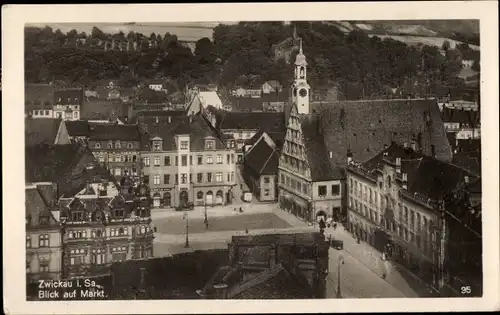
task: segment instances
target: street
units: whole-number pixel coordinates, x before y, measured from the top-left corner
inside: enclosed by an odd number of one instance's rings
[[[158,257],[196,250],[219,249],[225,249],[233,236],[247,234],[246,227],[250,235],[274,233],[294,233],[318,231],[318,226],[313,226],[278,208],[278,204],[263,204],[254,203],[242,205],[244,212],[234,211],[235,205],[210,208],[206,209],[209,225],[208,231],[204,224],[205,209],[200,206],[188,212],[189,220],[189,247],[185,248],[186,238],[186,221],[183,217],[185,212],[177,212],[171,209],[155,209],[152,214],[153,224],[157,229],[154,244],[154,254]],[[340,225],[336,229],[326,228],[325,235],[331,234],[334,238],[344,241],[344,250],[330,249],[326,294],[327,298],[337,298],[339,256],[343,258],[344,263],[340,268],[340,286],[342,298],[379,298],[412,297],[425,296],[426,287],[415,282],[410,282],[407,275],[390,261],[382,261],[380,253],[362,241],[359,245],[349,232]],[[385,272],[386,278],[381,277]]]

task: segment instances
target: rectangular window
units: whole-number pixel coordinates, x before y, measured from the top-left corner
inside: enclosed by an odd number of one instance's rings
[[[217,154],[217,164],[222,164],[223,162],[223,155],[221,154]]]
[[[212,181],[212,173],[207,173],[207,182],[211,183]]]
[[[227,182],[230,182],[230,173],[227,173]]]
[[[186,184],[187,182],[187,175],[186,173],[182,173],[181,176],[181,184]]]
[[[197,158],[197,164],[199,165],[203,165],[203,157],[202,155],[198,155]]]
[[[193,157],[191,154],[189,157],[189,164],[192,165],[193,165]]]
[[[206,158],[206,163],[209,164],[213,164],[213,159],[212,155],[207,155]]]
[[[144,157],[143,160],[144,167],[145,165],[146,167],[150,166],[150,159],[149,157]]]
[[[227,164],[230,164],[230,154],[227,154],[226,156]]]
[[[188,141],[182,141],[181,140],[180,145],[181,150],[187,150],[188,148]]]
[[[168,174],[164,174],[164,184],[169,184],[170,182],[170,175]]]
[[[206,149],[210,150],[214,149],[214,141],[212,140],[206,140]]]
[[[160,185],[160,175],[156,174],[158,175],[154,175],[153,178],[153,184],[156,185]]]
[[[332,191],[332,195],[335,196],[339,195],[340,193],[340,185],[336,184],[331,186]]]
[[[283,185],[285,183],[285,179],[284,174],[280,174],[280,181]]]
[[[189,175],[189,183],[193,183],[193,175],[191,172]]]
[[[39,264],[39,272],[49,272],[49,262],[47,261],[40,261]]]
[[[221,172],[217,172],[216,175],[216,182],[219,182],[217,183],[223,182],[223,176]]]
[[[181,166],[187,166],[187,155],[182,155],[181,158]]]
[[[115,176],[121,176],[121,168],[116,168],[115,171]]]
[[[155,158],[154,156],[154,165],[155,167],[159,167],[160,165],[160,157],[156,156]]]
[[[235,162],[234,158],[234,154],[231,154],[231,164],[234,164]]]
[[[229,181],[233,182],[234,180],[234,171],[232,171],[231,174],[231,180]]]
[[[175,174],[175,184],[178,184],[178,174]]]
[[[150,179],[149,175],[145,175],[144,178],[144,183],[149,184],[150,184]]]
[[[270,190],[268,189],[264,189],[264,196],[269,196],[270,194]]]
[[[169,166],[171,165],[171,161],[170,156],[165,156],[164,159],[164,164],[165,166]]]
[[[197,176],[197,181],[198,183],[202,183],[203,181],[203,173],[198,173]]]
[[[113,253],[112,256],[112,261],[115,262],[125,261],[126,259],[126,253],[124,252],[122,253]]]
[[[178,166],[178,156],[175,156],[175,166]]]
[[[318,186],[318,195],[322,197],[326,196],[327,192],[327,187],[324,185],[320,185],[322,186]]]
[[[265,176],[267,177],[264,177],[264,183],[269,184],[270,182],[270,181],[269,177]]]
[[[31,248],[32,244],[31,246],[31,236],[27,235],[26,238],[26,248]]]

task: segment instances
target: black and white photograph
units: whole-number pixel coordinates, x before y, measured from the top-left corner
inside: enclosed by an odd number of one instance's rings
[[[498,103],[485,102],[482,71],[492,65],[483,60],[484,31],[479,18],[418,19],[309,19],[300,17],[261,21],[256,11],[253,20],[171,21],[162,19],[85,22],[29,22],[23,27],[23,72],[19,67],[16,76],[23,78],[23,93],[15,101],[24,113],[24,136],[23,156],[16,157],[24,175],[24,211],[18,199],[16,215],[26,219],[18,234],[25,238],[25,298],[26,302],[166,300],[255,300],[340,300],[426,298],[443,301],[447,298],[485,298],[487,279],[492,276],[485,267],[485,228],[484,208],[498,222],[498,204],[486,205],[484,190],[490,170],[484,161],[485,138],[490,132],[481,127],[489,106],[498,109]]]

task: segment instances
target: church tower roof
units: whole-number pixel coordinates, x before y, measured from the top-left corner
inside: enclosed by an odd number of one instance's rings
[[[295,64],[297,66],[307,66],[306,56],[304,55],[302,47],[302,38],[300,38],[300,45],[299,52],[296,57]]]

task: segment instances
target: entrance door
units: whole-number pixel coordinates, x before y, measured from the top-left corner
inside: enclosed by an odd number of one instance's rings
[[[159,198],[155,198],[153,201],[153,206],[156,208],[160,207],[160,200]]]
[[[188,202],[188,192],[186,191],[181,191],[179,195],[179,206],[182,207],[183,207],[187,206]]]
[[[206,205],[210,205],[209,206],[213,205],[213,193],[212,191],[208,191],[206,194]]]

